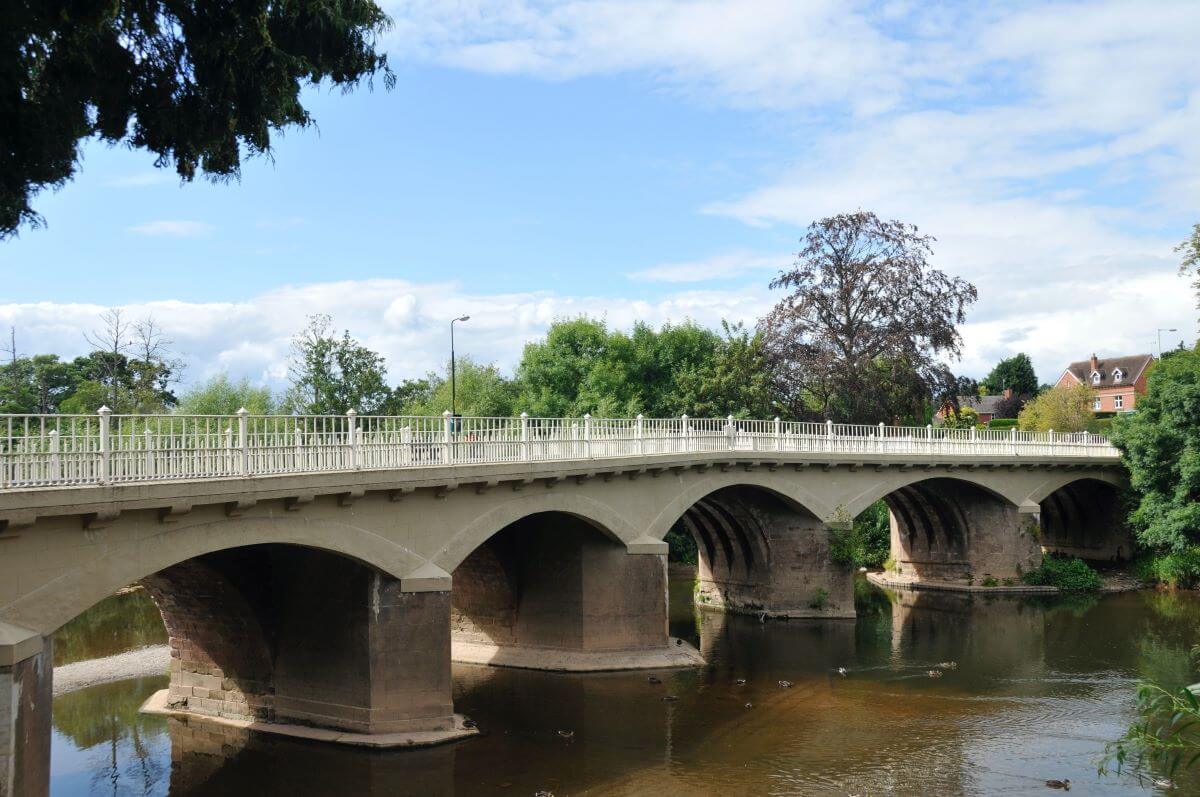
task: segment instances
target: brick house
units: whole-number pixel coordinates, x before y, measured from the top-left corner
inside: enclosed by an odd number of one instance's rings
[[[1012,389],[1005,389],[1003,395],[986,395],[982,396],[974,395],[961,395],[957,397],[959,408],[969,407],[975,410],[978,415],[979,423],[986,424],[995,417],[997,403],[1012,396]],[[935,415],[935,421],[943,421],[948,407],[942,407]]]
[[[1056,386],[1070,386],[1080,383],[1091,385],[1095,393],[1092,409],[1097,412],[1128,412],[1134,409],[1138,396],[1145,394],[1147,376],[1155,361],[1153,355],[1145,354],[1099,359],[1094,353],[1089,360],[1071,363],[1057,381]]]

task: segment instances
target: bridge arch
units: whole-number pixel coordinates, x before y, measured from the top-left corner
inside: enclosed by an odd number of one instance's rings
[[[298,514],[283,516],[265,516],[229,518],[223,516],[185,525],[161,525],[152,535],[130,539],[67,571],[30,592],[0,611],[0,619],[47,635],[119,589],[183,562],[222,551],[264,544],[292,545],[338,555],[398,579],[424,562],[419,555],[373,531],[344,522],[321,518],[313,520]]]
[[[1081,478],[1073,478],[1041,496],[1037,503],[1044,551],[1073,556],[1096,562],[1113,562],[1127,560],[1133,553],[1134,539],[1124,520],[1126,514],[1122,509],[1121,484],[1119,480],[1089,476]]]

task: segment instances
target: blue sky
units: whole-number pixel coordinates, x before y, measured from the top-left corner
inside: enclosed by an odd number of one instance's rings
[[[626,328],[634,322],[754,320],[775,300],[766,287],[813,218],[861,207],[915,223],[938,238],[936,265],[977,283],[981,296],[965,328],[964,372],[980,376],[997,357],[1027,350],[1047,381],[1071,358],[1152,350],[1157,327],[1177,327],[1164,344],[1195,337],[1195,311],[1170,249],[1200,217],[1200,62],[1194,55],[1200,5],[1192,2],[1013,3],[1000,10],[975,4],[730,1],[670,2],[431,2],[388,3],[397,25],[382,43],[397,71],[397,87],[349,94],[312,89],[305,95],[318,126],[278,136],[272,160],[249,161],[239,184],[180,183],[144,153],[89,144],[77,179],[35,203],[49,225],[0,245],[0,322],[17,326],[19,349],[76,354],[105,306],[123,306],[132,318],[153,314],[191,363],[185,379],[192,382],[222,371],[278,385],[286,373],[287,342],[309,313],[324,312],[387,356],[393,381],[436,367],[444,359],[446,320],[469,311],[459,349],[508,368],[554,318],[589,313]]]

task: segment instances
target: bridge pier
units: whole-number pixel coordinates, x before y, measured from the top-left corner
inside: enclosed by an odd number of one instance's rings
[[[665,554],[628,554],[626,547],[579,518],[564,513],[550,512],[532,515],[507,527],[475,550],[453,571],[453,658],[459,662],[551,670],[590,671],[698,666],[704,662],[689,644],[667,638],[667,588]]]
[[[171,680],[166,695],[151,701],[156,711],[180,716],[205,717],[270,732],[376,746],[435,743],[469,734],[454,715],[451,699],[448,626],[450,598],[447,592],[402,593],[398,580],[342,557],[292,546],[255,546],[213,553],[169,568],[143,580],[162,612],[171,644]],[[344,732],[335,734],[304,731],[306,727]]]
[[[0,623],[0,797],[38,797],[49,793],[53,656],[51,639],[26,635],[19,629]]]

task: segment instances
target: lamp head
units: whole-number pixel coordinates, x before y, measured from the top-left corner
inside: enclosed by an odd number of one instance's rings
[[[465,322],[469,320],[471,316],[467,315],[463,315],[465,316],[460,317],[454,320],[461,322]]]

